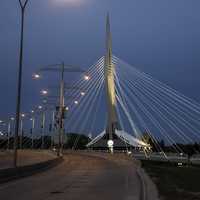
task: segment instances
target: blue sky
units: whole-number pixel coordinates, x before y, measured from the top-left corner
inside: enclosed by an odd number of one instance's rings
[[[199,54],[200,44],[200,15],[199,11],[200,3],[198,0],[191,1],[187,0],[117,0],[74,0],[75,4],[70,0],[30,0],[26,14],[24,60],[23,83],[23,91],[22,110],[28,111],[32,106],[40,103],[39,94],[40,89],[44,86],[31,80],[31,74],[41,66],[64,61],[68,64],[76,65],[86,67],[91,65],[100,57],[105,53],[105,18],[108,11],[110,12],[113,38],[113,50],[114,54],[141,70],[166,83],[190,97],[200,102],[200,97],[198,89],[200,84],[199,73],[200,58]],[[1,0],[0,5],[0,65],[1,69],[0,78],[0,89],[1,93],[0,106],[0,117],[11,115],[15,113],[16,83],[17,78],[20,22],[20,12],[17,0],[13,1]]]

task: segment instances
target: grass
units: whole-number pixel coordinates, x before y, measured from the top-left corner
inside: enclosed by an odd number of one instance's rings
[[[142,165],[145,170],[156,184],[159,191],[159,192],[161,199],[168,200],[200,200],[200,167],[191,166],[187,166],[177,167],[175,164],[158,162],[152,161],[142,161]]]

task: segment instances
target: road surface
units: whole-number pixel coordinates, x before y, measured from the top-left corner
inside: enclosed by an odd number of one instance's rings
[[[33,176],[21,179],[15,181],[0,185],[0,199],[5,200],[77,200],[142,200],[142,186],[141,181],[137,173],[137,166],[134,162],[117,156],[115,157],[93,155],[71,154],[67,154],[63,163],[52,169]]]

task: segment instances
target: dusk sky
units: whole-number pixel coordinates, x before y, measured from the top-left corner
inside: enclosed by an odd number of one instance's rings
[[[31,107],[40,103],[39,92],[43,86],[31,80],[32,73],[40,67],[46,65],[63,61],[68,64],[79,66],[88,67],[94,63],[97,59],[104,55],[105,49],[105,25],[106,13],[110,11],[113,40],[113,53],[132,65],[178,90],[182,93],[200,102],[200,96],[199,89],[200,81],[199,77],[200,71],[200,14],[199,10],[200,6],[200,1],[196,0],[191,1],[187,0],[97,0],[31,0],[27,8],[25,26],[25,37],[23,83],[23,91],[22,110],[29,111]],[[1,67],[0,78],[0,89],[1,93],[0,106],[0,117],[8,117],[15,113],[16,88],[19,52],[20,26],[20,9],[17,0],[1,0],[0,5],[0,63]]]

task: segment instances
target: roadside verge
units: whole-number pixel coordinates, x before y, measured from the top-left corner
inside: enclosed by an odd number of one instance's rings
[[[34,174],[47,170],[56,166],[62,162],[63,160],[64,159],[60,157],[58,158],[57,158],[42,162],[34,164],[24,166],[20,166],[16,168],[12,168],[2,169],[0,171],[0,184],[1,184],[17,179],[33,175]]]

